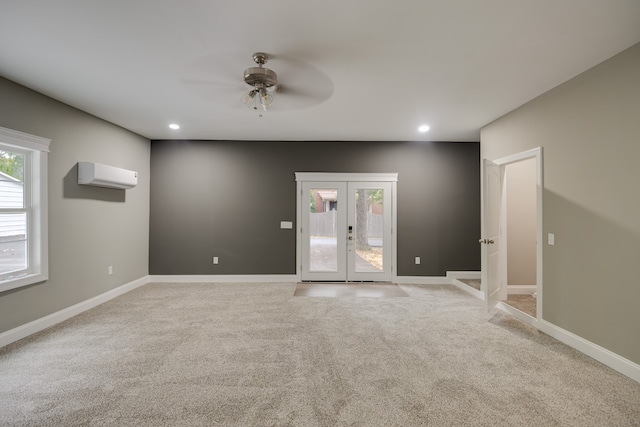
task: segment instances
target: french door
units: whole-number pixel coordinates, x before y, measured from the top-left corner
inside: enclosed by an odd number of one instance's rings
[[[392,280],[393,246],[392,236],[393,212],[393,194],[396,174],[301,174],[296,175],[310,175],[317,180],[305,180],[300,182],[299,213],[300,272],[301,279],[307,281],[388,281]],[[346,177],[360,181],[338,180]],[[389,181],[374,181],[381,178],[389,179]]]

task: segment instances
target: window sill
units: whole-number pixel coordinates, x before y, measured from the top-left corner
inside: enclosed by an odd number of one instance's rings
[[[6,291],[42,282],[48,280],[48,276],[44,274],[29,274],[22,276],[18,277],[0,281],[0,293]]]

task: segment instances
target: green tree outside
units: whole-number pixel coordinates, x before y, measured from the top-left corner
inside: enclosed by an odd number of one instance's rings
[[[313,192],[313,190],[310,190],[309,192],[310,212],[312,213],[316,213],[316,207],[315,200]]]
[[[0,171],[12,177],[22,181],[24,176],[24,159],[23,155],[6,151],[0,150]]]

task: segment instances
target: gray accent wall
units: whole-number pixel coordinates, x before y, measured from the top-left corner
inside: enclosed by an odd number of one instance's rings
[[[480,186],[479,143],[423,142],[328,142],[200,141],[156,140],[151,143],[150,255],[149,272],[154,275],[243,275],[296,274],[296,224],[293,230],[280,229],[280,221],[296,221],[296,191],[295,172],[321,172],[398,173],[398,276],[444,276],[447,271],[480,270]],[[212,256],[219,256],[219,265],[213,265]],[[420,266],[413,263],[416,256],[422,257]]]
[[[49,218],[49,281],[0,293],[0,333],[14,328],[84,301],[137,279],[148,275],[149,165],[150,149],[149,140],[48,97],[0,77],[0,126],[51,139],[48,180]],[[77,161],[92,161],[139,171],[138,187],[125,191],[77,185]],[[113,275],[106,274],[108,265],[113,266]]]
[[[543,256],[543,319],[603,347],[636,363],[640,363],[640,291],[638,267],[640,256],[640,168],[638,164],[640,157],[640,43],[555,88],[483,128],[481,132],[482,157],[494,159],[542,146],[544,153],[543,226],[544,237]],[[555,233],[555,246],[546,245],[547,233]]]

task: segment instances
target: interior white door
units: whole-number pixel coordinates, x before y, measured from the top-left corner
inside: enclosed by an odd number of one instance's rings
[[[392,194],[393,186],[391,182],[372,182],[303,181],[301,195],[301,279],[307,281],[390,281],[392,277]]]
[[[487,311],[491,311],[501,299],[502,281],[500,267],[500,251],[501,247],[500,236],[501,184],[501,170],[500,166],[484,158],[483,165],[483,173],[482,226],[483,232],[480,241],[482,248],[481,254],[482,262],[482,272],[481,277]]]

